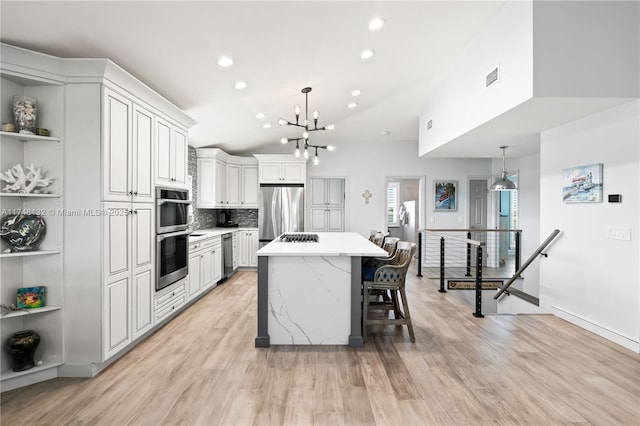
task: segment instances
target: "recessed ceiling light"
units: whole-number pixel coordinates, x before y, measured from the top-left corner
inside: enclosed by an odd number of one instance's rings
[[[353,102],[348,104],[348,108],[352,109],[356,107],[357,105],[357,103]]]
[[[391,132],[387,130],[383,131],[380,133],[385,136],[387,136],[391,134]]]
[[[385,21],[383,18],[374,18],[369,24],[369,28],[371,31],[375,31],[379,29],[384,25]]]
[[[235,83],[233,87],[239,90],[245,89],[248,86],[246,82],[242,81],[239,81]]]
[[[233,60],[229,57],[225,56],[218,58],[218,62],[217,62],[220,67],[228,67],[232,65],[233,64]]]
[[[265,114],[263,113],[257,113],[256,116],[257,119],[263,119],[265,118]]]
[[[362,51],[360,57],[363,59],[368,59],[372,57],[374,53],[374,50],[370,49],[367,49]]]
[[[351,92],[351,95],[355,97],[355,96],[359,96],[361,92],[359,89],[356,89]]]
[[[272,124],[270,123],[265,123],[263,126],[263,128],[267,129],[272,127]]]

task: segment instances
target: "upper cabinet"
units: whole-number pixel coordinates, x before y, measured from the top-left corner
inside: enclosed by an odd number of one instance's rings
[[[155,181],[157,185],[182,186],[186,186],[187,166],[187,153],[188,148],[186,131],[162,118],[156,117],[156,136],[157,140],[156,149],[156,176]]]
[[[290,183],[299,184],[304,184],[306,180],[306,160],[297,158],[292,155],[254,155],[258,159],[259,167],[259,184],[286,184]]]
[[[214,148],[197,149],[197,173],[198,181],[197,207],[202,208],[258,208],[258,168],[257,161],[252,157],[242,157],[229,155],[223,151]]]
[[[103,100],[103,155],[104,159],[103,196],[105,201],[120,201],[153,202],[153,195],[152,164],[153,132],[154,116],[148,111],[110,89],[104,87]]]

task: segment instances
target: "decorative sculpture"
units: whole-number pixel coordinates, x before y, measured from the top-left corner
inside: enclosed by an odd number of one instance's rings
[[[50,192],[42,189],[50,185],[54,179],[49,177],[45,177],[46,173],[40,168],[36,169],[33,164],[27,167],[28,174],[26,173],[21,164],[17,164],[2,174],[0,174],[0,180],[8,183],[2,190],[6,192],[19,193],[29,194],[27,193],[46,194]]]
[[[369,199],[373,196],[367,188],[364,193],[360,195],[364,198],[365,198],[365,204],[369,204]]]

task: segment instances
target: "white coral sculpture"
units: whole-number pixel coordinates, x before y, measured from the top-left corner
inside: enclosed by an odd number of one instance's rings
[[[43,172],[41,168],[35,169],[34,165],[27,166],[28,173],[26,173],[20,164],[17,164],[2,174],[0,174],[0,180],[7,182],[3,190],[7,192],[22,193],[47,193],[49,192],[41,189],[48,186],[53,182],[53,178],[45,177],[46,172]]]

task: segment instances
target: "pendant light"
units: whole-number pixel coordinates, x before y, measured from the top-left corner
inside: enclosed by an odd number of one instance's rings
[[[517,190],[515,183],[508,179],[507,178],[506,166],[505,155],[505,151],[508,146],[501,146],[498,148],[502,149],[503,162],[503,166],[500,178],[496,179],[496,180],[490,188],[491,192],[492,191]]]
[[[319,112],[314,110],[312,114],[313,120],[313,127],[310,127],[311,121],[309,120],[308,107],[308,94],[312,91],[312,87],[304,87],[301,91],[305,96],[305,105],[304,118],[301,124],[300,120],[302,111],[302,107],[298,105],[294,106],[295,122],[291,122],[281,117],[278,122],[281,126],[285,125],[299,127],[303,129],[302,138],[281,138],[280,141],[283,145],[289,142],[296,142],[296,148],[293,154],[297,157],[301,156],[305,159],[309,159],[311,155],[310,149],[315,149],[315,155],[313,159],[313,165],[319,165],[318,149],[326,149],[331,151],[335,148],[331,145],[315,145],[310,143],[309,138],[311,132],[323,130],[334,130],[335,125],[329,125],[322,127],[318,127],[318,122]],[[303,151],[301,154],[300,142],[303,142]]]

